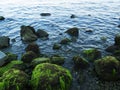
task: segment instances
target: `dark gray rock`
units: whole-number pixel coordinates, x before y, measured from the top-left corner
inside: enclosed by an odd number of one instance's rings
[[[0,51],[0,66],[2,66],[6,63],[7,57],[8,56],[4,53]]]
[[[34,28],[30,26],[23,26],[25,25],[21,26],[21,31],[20,32],[21,38],[23,41],[27,41],[28,42],[37,40],[37,38],[36,33]]]
[[[77,17],[73,14],[69,17],[71,18],[75,18]]]
[[[0,49],[2,49],[8,47],[10,44],[10,39],[6,36],[1,36],[0,39]]]
[[[5,18],[2,16],[0,16],[0,20],[4,20]]]
[[[73,28],[68,29],[65,33],[67,33],[72,36],[78,36],[79,34],[79,29],[75,27]]]
[[[39,29],[38,30],[36,33],[39,38],[48,37],[49,35],[46,31]]]
[[[42,13],[39,15],[44,16],[51,16],[51,14],[49,13]]]

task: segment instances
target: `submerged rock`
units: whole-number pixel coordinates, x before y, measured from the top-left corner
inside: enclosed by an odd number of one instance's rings
[[[42,13],[39,15],[44,16],[51,16],[51,14],[49,13]]]
[[[56,50],[60,49],[61,47],[61,45],[56,43],[53,45],[53,49]]]
[[[71,42],[72,41],[68,38],[63,38],[65,39],[61,40],[60,44],[67,44]]]
[[[79,56],[74,56],[72,60],[74,61],[74,65],[75,69],[85,69],[89,67],[89,62],[83,58],[82,58]]]
[[[7,71],[6,71],[1,78],[1,80],[4,84],[3,85],[5,89],[6,90],[27,90],[28,84],[29,82],[28,75],[22,71],[15,69],[11,69]]]
[[[98,60],[96,60],[94,64],[95,64],[95,70],[98,76],[103,80],[111,81],[115,80],[119,80],[120,78],[120,63],[115,57],[111,56],[107,56]]]
[[[33,71],[31,79],[31,85],[33,90],[69,90],[72,80],[72,77],[69,71],[66,69],[60,66],[54,64],[44,63],[42,64],[37,65]]]
[[[1,36],[0,39],[0,49],[6,48],[6,47],[10,46],[10,38],[9,38],[6,36]]]
[[[76,27],[72,28],[71,28],[66,31],[66,33],[67,33],[72,36],[78,36],[79,34],[79,29]]]
[[[22,25],[21,28],[20,32],[21,38],[23,41],[27,41],[28,42],[37,40],[37,35],[36,37],[35,29],[34,28],[30,26],[26,26]]]
[[[0,16],[0,20],[4,20],[5,18],[2,16]]]
[[[83,50],[83,53],[84,57],[91,61],[93,61],[99,58],[101,58],[101,52],[98,50],[94,48],[90,48],[92,49]]]
[[[36,33],[39,38],[48,37],[49,35],[46,31],[39,29],[38,29]]]
[[[34,59],[38,56],[32,51],[29,51],[24,54],[23,55],[21,58],[21,60],[25,63],[31,63],[33,59]]]
[[[75,18],[77,17],[73,14],[69,17],[71,18]]]
[[[120,28],[120,25],[118,25],[118,28]]]
[[[39,46],[35,43],[32,43],[28,44],[28,45],[25,49],[26,52],[31,51],[33,51],[38,57],[40,55],[40,51]]]
[[[0,68],[0,76],[6,71],[12,68],[14,68],[14,66],[24,63],[21,61],[15,60],[13,61],[12,61],[6,65],[5,65],[1,67]]]
[[[1,66],[5,64],[7,59],[7,55],[4,53],[0,51],[0,66]]]

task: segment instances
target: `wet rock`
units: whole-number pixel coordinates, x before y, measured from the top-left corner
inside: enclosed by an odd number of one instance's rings
[[[0,51],[0,66],[1,66],[5,64],[7,59],[7,55],[4,53]]]
[[[22,64],[24,62],[16,60],[15,60],[13,61],[12,61],[6,65],[5,65],[1,67],[0,68],[0,76],[6,71],[12,68],[16,65]]]
[[[107,56],[105,57],[104,57],[98,60],[96,60],[94,64],[95,64],[95,70],[98,76],[103,80],[111,81],[115,81],[120,79],[120,63],[115,57],[111,56]]]
[[[65,58],[61,56],[52,56],[50,60],[51,63],[54,64],[60,65],[64,64]]]
[[[34,59],[38,56],[32,51],[29,51],[24,54],[23,55],[21,58],[21,60],[25,63],[31,63],[33,59]]]
[[[120,28],[120,25],[118,25],[118,28]]]
[[[74,56],[72,60],[74,61],[74,65],[75,69],[85,69],[89,67],[89,62],[83,58],[82,58],[79,56]]]
[[[0,49],[6,48],[6,47],[10,46],[10,38],[9,38],[6,36],[1,36],[0,39]]]
[[[3,74],[2,79],[1,81],[5,84],[4,85],[5,90],[27,90],[28,85],[29,81],[29,76],[25,73],[22,71],[15,69],[11,69],[7,71]]]
[[[87,30],[84,32],[92,33],[94,31],[92,30]]]
[[[69,17],[71,18],[75,18],[77,17],[73,14]]]
[[[4,20],[5,18],[2,16],[0,16],[0,20]]]
[[[42,13],[39,15],[44,16],[51,16],[51,14],[49,13]]]
[[[99,58],[101,58],[101,52],[98,50],[94,48],[90,48],[92,49],[83,50],[83,53],[84,57],[91,61],[93,61]]]
[[[69,71],[69,70],[66,69],[60,66],[54,64],[46,63],[42,63],[44,64],[40,64],[36,66],[32,73],[31,81],[31,85],[33,90],[69,90],[71,85],[72,79],[72,77]]]
[[[34,67],[39,64],[46,63],[50,63],[50,58],[42,57],[37,57],[39,58],[35,58],[31,63],[33,67]]]
[[[115,42],[114,46],[115,45],[120,45],[120,35],[118,35],[120,34],[116,35],[114,40]]]
[[[28,44],[28,45],[25,49],[26,52],[31,51],[33,51],[38,57],[40,55],[40,51],[39,46],[35,43],[32,43]]]
[[[30,26],[26,26],[22,25],[21,28],[20,32],[21,38],[24,42],[25,41],[29,42],[37,40],[37,38],[36,33],[34,28]]]
[[[49,35],[46,31],[39,29],[38,30],[36,33],[39,38],[48,37]]]
[[[73,28],[68,29],[65,33],[67,33],[72,36],[78,36],[79,34],[79,29],[75,27]]]
[[[72,41],[68,38],[63,38],[65,39],[61,40],[60,44],[67,44],[71,42]]]
[[[61,47],[61,45],[56,43],[53,45],[53,49],[56,50],[60,49]]]

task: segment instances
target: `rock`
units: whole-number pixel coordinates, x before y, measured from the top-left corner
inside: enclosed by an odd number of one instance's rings
[[[51,14],[49,13],[42,13],[39,15],[44,16],[51,16]]]
[[[69,70],[66,69],[60,66],[53,64],[48,63],[45,63],[37,65],[33,71],[31,79],[31,85],[33,90],[69,90],[70,86],[71,86],[72,78],[71,74],[70,74]]]
[[[53,64],[61,65],[64,64],[65,58],[61,56],[52,56],[50,62]]]
[[[120,35],[118,35],[120,34],[116,35],[114,40],[115,42],[114,46],[115,45],[120,45]]]
[[[35,43],[32,43],[28,44],[28,45],[25,49],[26,52],[31,51],[33,51],[38,57],[40,55],[40,51],[39,46]]]
[[[6,36],[1,36],[0,39],[0,49],[6,48],[6,47],[10,46],[10,39]]]
[[[5,90],[27,90],[28,85],[29,81],[28,77],[29,79],[29,76],[27,74],[22,71],[15,69],[11,69],[7,71],[3,74],[2,78],[2,82],[4,83]]]
[[[28,42],[37,40],[37,35],[36,37],[35,29],[34,28],[30,26],[26,26],[22,25],[21,27],[21,31],[20,32],[21,38],[23,41],[27,41]]]
[[[35,58],[31,63],[33,67],[34,67],[39,64],[44,63],[50,63],[50,58],[42,57],[37,57],[39,58]]]
[[[74,56],[72,60],[74,61],[74,65],[75,69],[85,69],[89,67],[89,62],[83,58],[82,58],[79,56]]]
[[[6,65],[5,65],[1,67],[0,68],[0,76],[6,71],[12,68],[16,65],[22,64],[24,62],[16,60],[15,60],[13,61],[12,61]]]
[[[67,44],[71,42],[71,40],[67,38],[63,38],[65,39],[61,40],[60,44]]]
[[[21,58],[21,60],[25,63],[31,63],[33,59],[34,59],[38,56],[32,51],[29,51],[24,54],[23,55]]]
[[[106,51],[109,52],[113,53],[117,50],[120,50],[120,47],[115,45],[113,45],[108,47],[107,46]]]
[[[75,18],[77,17],[73,14],[69,17],[71,18]]]
[[[39,29],[38,29],[36,33],[39,38],[48,37],[49,35],[46,31]]]
[[[120,63],[115,57],[111,56],[107,56],[98,60],[96,60],[94,64],[95,64],[95,70],[98,76],[103,80],[111,81],[115,81],[120,79]]]
[[[72,36],[76,36],[76,38],[79,34],[79,29],[75,27],[73,28],[68,29],[65,33],[67,33]]]
[[[56,50],[60,49],[61,47],[61,45],[56,43],[53,45],[53,49]]]
[[[118,25],[118,28],[120,28],[120,25]]]
[[[7,57],[8,56],[4,53],[0,51],[0,66],[2,66],[6,63]]]
[[[84,58],[85,56],[88,60],[93,61],[99,58],[101,58],[101,52],[98,50],[94,48],[89,49],[83,51]]]
[[[5,18],[2,16],[0,16],[0,20],[4,20]]]

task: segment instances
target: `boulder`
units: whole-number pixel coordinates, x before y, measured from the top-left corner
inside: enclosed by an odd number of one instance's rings
[[[69,70],[66,69],[60,66],[54,64],[46,63],[42,63],[44,64],[40,64],[36,66],[32,73],[31,82],[32,90],[69,90],[72,82],[72,76]]]
[[[5,18],[2,16],[0,16],[0,20],[4,20]]]
[[[28,44],[28,45],[25,49],[26,52],[30,51],[34,52],[38,57],[40,55],[40,51],[39,46],[35,43],[32,43]]]
[[[48,37],[50,35],[44,30],[38,29],[36,33],[39,38]]]
[[[22,71],[15,69],[11,69],[7,71],[3,74],[1,81],[5,84],[4,85],[5,90],[27,90],[28,85],[29,81],[29,76],[25,73]]]
[[[72,36],[76,36],[76,38],[79,34],[79,29],[76,27],[74,27],[69,29],[64,33],[67,33]]]
[[[1,36],[0,39],[0,49],[6,48],[6,47],[10,46],[10,39],[6,36]]]
[[[100,79],[109,81],[113,81],[120,80],[120,63],[115,57],[111,56],[107,56],[105,57],[104,57],[95,61],[94,66],[95,64],[95,70]]]
[[[44,16],[51,16],[51,14],[49,13],[42,13],[39,15]]]
[[[56,43],[53,45],[53,50],[57,50],[61,48],[61,45]]]
[[[68,38],[65,38],[61,40],[60,44],[67,44],[71,42],[72,41]]]
[[[26,26],[22,25],[21,28],[20,32],[21,38],[23,41],[27,41],[28,42],[37,40],[37,38],[36,33],[34,28],[30,26]]]
[[[83,58],[82,58],[79,56],[74,56],[72,60],[74,61],[74,65],[75,69],[85,69],[89,67],[89,62]]]
[[[7,57],[8,56],[4,53],[0,51],[0,66],[2,66],[6,63]]]

